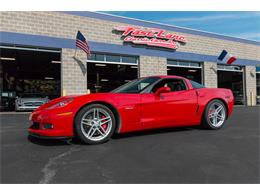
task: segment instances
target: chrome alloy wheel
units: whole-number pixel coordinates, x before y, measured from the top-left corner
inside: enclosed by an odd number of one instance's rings
[[[81,120],[81,130],[85,137],[92,141],[99,141],[105,139],[110,132],[112,128],[112,121],[111,117],[107,111],[102,108],[92,108],[86,112],[83,116]]]
[[[215,102],[211,104],[208,112],[208,120],[213,127],[217,128],[221,126],[225,121],[226,117],[226,110],[223,105],[218,102]]]

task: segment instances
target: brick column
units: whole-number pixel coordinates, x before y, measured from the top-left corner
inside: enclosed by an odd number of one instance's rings
[[[156,75],[167,75],[167,62],[166,58],[160,57],[142,56],[141,55],[139,59],[140,61],[140,77]]]
[[[77,52],[76,58],[74,58],[75,49],[62,49],[62,54],[61,77],[61,83],[63,95],[81,94],[85,94],[87,92],[86,63],[86,58],[87,60],[86,54],[79,50]]]
[[[217,88],[217,63],[211,62],[204,62],[203,72],[204,78],[204,84],[206,87],[213,88]]]
[[[246,91],[245,93],[246,97],[247,105],[252,106],[252,105],[256,105],[256,73],[256,67],[254,66],[245,66],[245,87]]]

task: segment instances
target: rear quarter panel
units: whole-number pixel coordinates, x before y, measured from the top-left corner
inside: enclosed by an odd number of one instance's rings
[[[232,114],[234,102],[234,97],[232,91],[228,89],[220,88],[203,88],[199,89],[196,89],[198,93],[198,103],[200,107],[199,110],[201,117],[208,103],[214,99],[218,99],[223,101],[227,107],[228,112],[228,116],[230,116]]]

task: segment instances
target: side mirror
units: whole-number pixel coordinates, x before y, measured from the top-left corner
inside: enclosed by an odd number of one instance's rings
[[[167,93],[171,92],[171,89],[168,87],[161,87],[157,89],[155,93],[155,95],[159,96],[161,93]]]

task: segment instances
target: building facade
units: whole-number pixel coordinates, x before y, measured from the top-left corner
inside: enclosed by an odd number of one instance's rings
[[[135,78],[152,75],[164,75],[171,74],[183,76],[203,84],[207,87],[219,87],[230,88],[233,92],[236,99],[236,104],[255,105],[259,102],[259,71],[257,67],[260,63],[260,42],[248,40],[168,25],[92,12],[1,12],[0,38],[1,48],[1,92],[5,97],[7,92],[13,92],[13,97],[25,93],[38,93],[54,98],[62,95],[83,94],[87,92],[101,92],[111,90]],[[75,48],[75,39],[78,29],[87,38],[91,51],[91,56],[86,57],[84,52]],[[231,65],[224,64],[216,59],[224,49],[236,56],[237,60]]]

